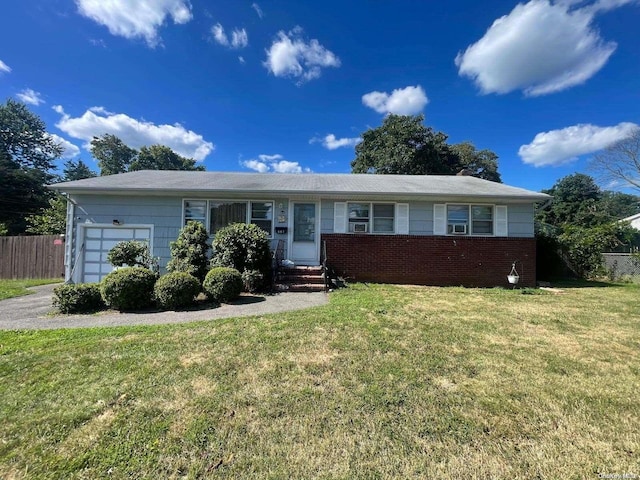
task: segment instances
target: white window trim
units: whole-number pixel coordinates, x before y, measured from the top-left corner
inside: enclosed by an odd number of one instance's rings
[[[445,231],[444,235],[448,236],[457,237],[496,237],[496,208],[497,204],[470,202],[466,203],[445,203],[445,214],[444,221]],[[465,234],[456,234],[448,232],[449,221],[448,214],[448,206],[468,206],[469,214],[468,226],[469,232]],[[492,234],[480,233],[474,233],[473,230],[472,206],[488,206],[492,208]]]
[[[205,208],[205,226],[206,230],[210,236],[212,235],[210,231],[210,204],[215,202],[236,203],[245,203],[247,206],[247,212],[244,224],[250,224],[252,219],[251,204],[254,203],[272,203],[271,231],[268,235],[269,240],[274,238],[275,218],[275,214],[276,204],[275,200],[250,199],[252,200],[240,199],[206,198],[183,198],[182,201],[181,228],[185,226],[185,203],[189,201],[203,201],[206,203]]]
[[[373,201],[361,200],[363,201],[353,200],[348,200],[344,202],[345,206],[345,229],[344,233],[350,234],[367,235],[396,235],[398,230],[398,210],[397,208],[398,202]],[[353,232],[349,231],[349,204],[369,204],[369,210],[370,214],[368,218],[368,231],[365,233]],[[393,223],[393,232],[374,232],[373,229],[374,220],[373,213],[373,204],[380,205],[392,205],[394,214]],[[335,214],[335,206],[334,208],[334,216]]]

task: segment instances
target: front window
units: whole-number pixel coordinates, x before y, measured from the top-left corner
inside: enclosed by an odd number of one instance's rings
[[[233,223],[245,223],[247,218],[247,206],[246,202],[227,202],[209,201],[210,211],[210,224],[209,233],[214,236],[219,230]]]
[[[395,215],[395,204],[363,203],[348,203],[348,222],[349,226],[348,231],[351,233],[394,233]]]
[[[447,205],[447,233],[451,235],[493,235],[493,207],[486,205]]]
[[[273,216],[274,206],[273,202],[235,201],[213,200],[184,200],[183,204],[184,208],[184,224],[190,221],[198,221],[207,227],[210,235],[214,235],[221,229],[233,223],[250,223],[255,224],[262,229],[271,237],[273,229]]]

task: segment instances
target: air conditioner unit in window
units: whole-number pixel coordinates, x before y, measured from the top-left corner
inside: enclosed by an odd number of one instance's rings
[[[366,222],[352,222],[349,224],[350,228],[350,232],[355,233],[367,233],[368,229],[368,223]]]
[[[452,227],[451,232],[452,234],[461,235],[465,235],[467,232],[467,225],[465,224],[452,224],[451,227]]]

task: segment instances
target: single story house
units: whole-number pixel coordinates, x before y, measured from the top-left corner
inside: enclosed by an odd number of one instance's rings
[[[134,239],[148,241],[162,269],[170,258],[170,243],[176,239],[182,226],[191,220],[202,222],[212,236],[222,227],[235,222],[255,223],[267,232],[274,247],[282,239],[284,257],[299,265],[319,265],[326,252],[326,263],[338,274],[354,281],[435,285],[504,286],[514,261],[519,274],[521,285],[534,286],[536,279],[536,244],[534,236],[534,211],[536,202],[548,200],[548,195],[468,176],[423,176],[356,174],[270,174],[229,172],[136,171],[56,184],[49,187],[66,195],[68,200],[66,242],[66,278],[77,283],[99,281],[112,270],[106,258],[109,250],[119,241]]]

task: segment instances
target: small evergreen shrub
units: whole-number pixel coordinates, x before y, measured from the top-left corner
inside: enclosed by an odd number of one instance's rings
[[[236,269],[225,267],[213,267],[208,273],[203,284],[203,288],[208,297],[213,300],[221,303],[230,301],[237,298],[243,290],[243,283],[241,275]]]
[[[260,271],[256,270],[245,270],[241,275],[243,282],[243,286],[245,291],[253,293],[260,290],[264,285],[264,275]]]
[[[256,271],[262,275],[262,280],[257,284],[257,275],[249,274],[252,278],[251,286],[256,290],[267,287],[270,279],[272,260],[270,249],[270,243],[266,232],[254,224],[235,223],[228,226],[218,231],[213,241],[213,249],[214,253],[211,262],[211,267],[225,267],[234,268],[242,273],[249,271]]]
[[[154,291],[154,297],[159,306],[165,309],[173,309],[186,307],[194,304],[195,298],[199,293],[201,288],[200,282],[193,276],[187,273],[181,272],[172,272],[160,277],[155,284]]]
[[[176,241],[170,243],[171,252],[171,259],[167,265],[167,271],[172,272],[183,272],[192,275],[202,282],[204,279],[208,269],[208,251],[210,247],[208,243],[208,234],[203,224],[196,221],[189,221],[186,226],[182,228]]]
[[[155,272],[159,271],[157,259],[152,256],[147,242],[133,240],[129,241],[123,241],[118,243],[108,252],[107,259],[114,267],[133,266],[138,266],[148,268]]]
[[[102,281],[100,288],[101,295],[106,305],[117,310],[136,310],[148,307],[153,303],[153,290],[157,277],[154,272],[146,268],[140,267],[123,267],[108,274]]]
[[[74,313],[93,312],[103,309],[105,305],[102,299],[100,291],[100,285],[96,283],[88,283],[86,284],[65,284],[54,288],[53,305],[62,313]]]

